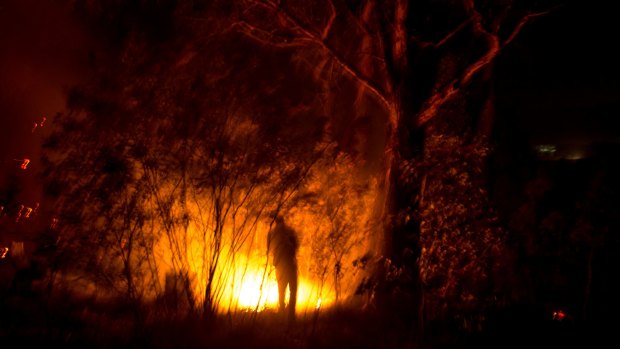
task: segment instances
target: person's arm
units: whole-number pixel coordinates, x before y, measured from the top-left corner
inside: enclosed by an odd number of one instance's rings
[[[273,237],[273,230],[270,230],[267,237],[267,251],[269,252],[270,250],[271,244]]]

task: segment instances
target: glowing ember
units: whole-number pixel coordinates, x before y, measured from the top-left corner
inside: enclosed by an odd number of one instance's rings
[[[19,222],[21,218],[25,207],[24,205],[20,205],[20,207],[16,216],[15,223]]]
[[[558,310],[560,311],[554,311],[553,314],[553,319],[557,321],[561,321],[565,319],[566,315],[562,310]]]
[[[58,226],[58,222],[59,222],[58,218],[52,218],[50,226],[50,229],[54,229]]]
[[[9,249],[8,247],[2,247],[4,248],[0,248],[0,259],[4,259],[8,253]]]
[[[322,301],[320,297],[317,302],[316,307],[317,310],[320,309],[321,305],[321,301]]]
[[[26,158],[22,159],[14,159],[14,161],[16,161],[21,162],[20,167],[22,170],[26,170],[30,162],[30,159]]]
[[[34,132],[37,128],[38,127],[43,127],[45,122],[47,119],[46,117],[42,117],[41,122],[39,123],[33,123],[33,126],[31,132],[34,133]]]

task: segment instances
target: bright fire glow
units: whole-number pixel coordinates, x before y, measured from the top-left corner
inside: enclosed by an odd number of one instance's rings
[[[228,246],[223,248],[214,277],[212,292],[218,312],[225,313],[239,311],[244,312],[272,310],[277,312],[279,305],[278,289],[274,266],[267,262],[266,247],[266,237],[268,228],[264,227],[257,232],[247,243],[246,247],[231,253]],[[300,314],[317,309],[317,305],[323,307],[331,305],[336,299],[334,289],[327,278],[323,283],[314,279],[309,271],[310,260],[307,256],[309,249],[303,248],[299,251],[298,260],[298,284],[296,312]],[[194,292],[199,302],[204,300],[204,294],[207,283],[207,275],[205,271],[209,265],[202,264],[210,259],[204,257],[204,246],[198,238],[193,240],[188,250],[189,266]],[[156,258],[165,265],[161,270],[163,281],[165,273],[170,271],[170,250],[167,246],[167,240],[161,240],[156,250],[160,253]],[[200,234],[197,230],[190,229],[190,235],[194,237]],[[288,292],[286,292],[285,303],[289,302]],[[224,236],[231,236],[226,230]]]
[[[263,274],[259,270],[255,270],[249,275],[246,274],[245,278],[240,277],[238,281],[238,286],[233,288],[232,293],[230,296],[236,299],[240,308],[245,309],[257,309],[261,311],[268,307],[277,307],[278,301],[278,295],[277,282],[271,278],[267,278],[263,284]],[[260,291],[262,287],[263,292]]]
[[[248,263],[246,258],[240,257],[235,269],[232,273],[232,277],[225,281],[222,297],[219,303],[219,310],[223,312],[230,310],[255,311],[263,311],[267,309],[278,310],[278,288],[275,273],[271,266],[267,266],[267,270],[265,273],[265,262],[264,258],[256,258]],[[306,279],[302,273],[300,273],[297,296],[297,301],[296,312],[303,312],[313,308],[323,303],[330,304],[329,292],[324,291],[320,295],[319,288],[310,280]],[[289,303],[289,295],[287,291],[285,299],[285,303]]]
[[[219,313],[277,310],[279,306],[278,289],[274,266],[268,260],[267,237],[272,222],[267,219],[258,219],[255,225],[245,224],[254,220],[254,212],[244,206],[238,207],[236,213],[225,218],[220,234],[214,234],[214,221],[209,212],[214,212],[211,199],[206,195],[195,198],[201,205],[189,205],[182,207],[191,219],[186,229],[166,232],[171,237],[159,239],[155,248],[155,258],[161,267],[157,269],[160,282],[165,282],[168,273],[181,272],[178,268],[187,268],[197,303],[204,302],[206,289],[210,290],[211,303]],[[302,314],[331,306],[353,296],[358,283],[366,271],[356,267],[353,260],[368,253],[372,242],[368,238],[372,232],[368,227],[372,216],[378,182],[374,181],[363,185],[356,183],[351,175],[352,164],[345,159],[335,167],[330,163],[317,169],[307,190],[323,198],[315,203],[291,208],[286,211],[286,222],[297,232],[300,244],[297,254],[298,270],[298,280],[296,313]],[[334,270],[338,270],[339,278],[334,277]],[[284,303],[289,304],[287,291]],[[332,211],[337,212],[337,216],[330,215]]]

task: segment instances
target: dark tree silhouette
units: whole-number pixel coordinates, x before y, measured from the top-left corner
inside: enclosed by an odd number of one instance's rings
[[[447,238],[433,228],[420,230],[420,223],[436,221],[443,216],[451,216],[456,206],[433,207],[420,216],[419,206],[428,185],[430,190],[453,176],[449,173],[435,185],[424,172],[414,180],[407,180],[402,165],[426,158],[441,158],[445,152],[464,152],[476,157],[472,168],[463,167],[463,176],[474,178],[478,176],[487,152],[468,150],[487,148],[493,118],[492,79],[493,62],[517,36],[527,22],[545,13],[548,7],[536,12],[514,4],[510,1],[484,2],[467,1],[448,3],[437,1],[303,1],[249,0],[228,8],[227,16],[231,18],[231,30],[236,30],[255,40],[259,45],[277,50],[293,50],[307,63],[317,82],[330,89],[345,85],[357,98],[349,107],[354,118],[374,109],[385,120],[384,156],[382,160],[382,187],[377,202],[377,215],[384,223],[379,244],[383,254],[399,268],[405,268],[418,299],[414,304],[422,318],[422,284],[426,283],[424,276],[420,281],[418,260],[432,260],[424,255],[434,250],[421,248],[424,242]],[[492,231],[479,236],[477,230],[459,237],[483,249],[485,236],[493,236]],[[444,190],[442,202],[461,201],[462,192]],[[474,191],[484,188],[484,181],[475,180],[463,185]],[[459,267],[480,263],[473,252]],[[444,142],[438,141],[427,147],[428,140],[449,139]],[[458,273],[446,277],[459,279]],[[413,213],[400,215],[403,210]]]
[[[493,113],[492,66],[529,21],[546,13],[551,6],[501,1],[316,0],[310,1],[248,0],[234,2],[219,0],[206,2],[134,2],[126,7],[103,6],[107,1],[84,3],[83,12],[119,24],[113,42],[119,54],[101,66],[98,80],[71,93],[70,112],[57,120],[58,132],[48,141],[51,188],[57,192],[65,230],[75,235],[68,240],[96,247],[109,239],[120,241],[128,296],[133,294],[135,275],[126,267],[133,254],[147,257],[131,263],[147,263],[149,254],[136,252],[135,246],[148,247],[153,236],[166,238],[175,270],[186,270],[190,261],[182,248],[188,244],[190,227],[199,227],[206,247],[204,313],[212,313],[218,298],[215,275],[222,252],[224,228],[236,224],[236,212],[246,211],[256,218],[267,208],[280,209],[296,191],[330,143],[337,143],[337,150],[370,162],[365,170],[380,178],[374,204],[374,221],[382,222],[373,234],[377,258],[404,277],[398,289],[408,300],[402,314],[421,329],[425,316],[454,301],[469,304],[489,282],[491,270],[485,267],[503,248],[501,229],[496,229],[490,204],[485,201],[485,167]],[[329,208],[335,245],[348,246],[336,208]],[[254,225],[245,220],[235,239],[244,240]],[[120,231],[115,239],[106,230],[117,225]],[[376,298],[394,299],[393,288]],[[455,241],[468,248],[460,252],[446,253],[456,248]],[[340,261],[343,252],[334,248],[334,257]],[[425,299],[424,290],[434,293]],[[87,258],[97,263],[94,253]]]

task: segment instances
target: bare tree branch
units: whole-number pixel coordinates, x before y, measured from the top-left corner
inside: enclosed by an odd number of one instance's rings
[[[470,82],[474,76],[491,62],[498,55],[500,48],[498,38],[494,36],[490,38],[490,47],[487,52],[467,68],[460,78],[452,80],[443,90],[435,94],[428,100],[416,119],[416,127],[420,127],[436,116],[439,109],[442,106],[460,91],[462,86]]]
[[[504,47],[505,46],[511,43],[518,35],[524,26],[530,19],[546,15],[553,11],[559,7],[561,7],[561,5],[560,5],[553,7],[546,11],[533,13],[524,16],[521,20],[515,27],[511,34],[504,42],[502,46]]]
[[[290,13],[281,7],[277,2],[270,0],[255,0],[264,6],[276,12],[279,17],[290,24],[301,32],[304,38],[297,38],[297,40],[305,40],[318,46],[324,51],[328,53],[343,70],[365,88],[372,92],[386,107],[390,108],[391,104],[387,97],[385,92],[371,80],[363,75],[359,70],[352,65],[346,62],[342,56],[330,45],[321,37],[316,34],[309,28],[305,26]]]
[[[392,32],[392,54],[394,66],[398,68],[400,73],[406,71],[407,59],[407,33],[406,20],[408,12],[408,0],[397,0],[394,11],[394,26]]]
[[[302,39],[298,38],[290,38],[280,37],[272,33],[252,25],[245,21],[241,21],[233,23],[233,27],[239,29],[240,32],[252,39],[262,43],[268,42],[272,46],[282,48],[288,47],[301,46],[305,45]]]
[[[434,48],[438,48],[440,47],[451,39],[459,32],[465,28],[472,20],[471,18],[467,20],[466,20],[449,33],[441,40],[438,42],[433,44]]]
[[[503,48],[514,40],[528,21],[533,18],[545,15],[552,11],[555,7],[546,11],[528,14],[522,18],[510,35],[503,44],[500,44],[498,35],[490,33],[482,26],[482,16],[475,8],[473,0],[467,2],[467,9],[472,13],[470,19],[462,24],[457,30],[468,22],[473,21],[474,28],[478,33],[487,38],[489,47],[486,53],[473,63],[467,67],[460,78],[453,80],[443,88],[440,92],[436,93],[428,100],[416,119],[415,123],[416,127],[420,127],[436,116],[440,108],[461,90],[461,87],[469,83],[473,77],[490,63],[497,57]],[[448,36],[453,35],[454,31]]]
[[[330,12],[330,17],[322,32],[321,37],[322,41],[326,39],[333,25],[333,23],[337,15],[337,12],[333,3],[332,0],[328,0],[328,1],[330,8],[331,14]]]

